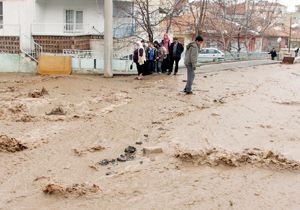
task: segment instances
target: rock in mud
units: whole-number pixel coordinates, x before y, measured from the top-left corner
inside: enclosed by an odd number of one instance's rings
[[[47,90],[43,87],[40,91],[35,91],[31,93],[28,93],[28,96],[34,98],[39,98],[45,95],[48,95],[49,94]]]
[[[11,138],[5,135],[0,135],[0,152],[8,152],[12,153],[22,151],[26,149],[28,149],[28,147],[21,143],[17,140],[15,138]]]
[[[43,188],[43,192],[50,195],[61,195],[65,197],[69,197],[71,195],[81,196],[86,195],[90,193],[96,193],[100,191],[101,190],[99,186],[94,184],[90,186],[89,186],[86,184],[74,184],[71,186],[64,186],[57,184],[48,184]]]
[[[105,166],[109,164],[111,161],[110,161],[106,159],[103,160],[98,163],[102,166]]]
[[[51,112],[45,114],[48,115],[66,115],[66,112],[60,107],[58,107],[53,109],[52,108]]]
[[[127,153],[132,154],[136,152],[136,148],[132,146],[127,146],[129,147],[125,148],[124,152]]]

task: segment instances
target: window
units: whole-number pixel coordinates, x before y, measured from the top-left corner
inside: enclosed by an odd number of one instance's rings
[[[0,2],[0,29],[4,28],[3,27],[3,2]]]
[[[211,49],[209,49],[208,52],[208,54],[215,54],[215,50]]]
[[[67,10],[65,12],[65,32],[75,32],[82,31],[83,29],[83,11]]]

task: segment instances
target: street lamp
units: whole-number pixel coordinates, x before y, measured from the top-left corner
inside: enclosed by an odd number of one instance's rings
[[[278,60],[279,60],[281,48],[281,43],[282,39],[280,36],[277,40],[279,50],[278,48],[278,57],[277,55]]]

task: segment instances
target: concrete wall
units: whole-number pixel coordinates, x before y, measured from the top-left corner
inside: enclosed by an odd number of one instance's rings
[[[15,72],[32,73],[36,73],[36,63],[32,61],[28,58],[21,55],[15,54],[0,54],[0,71],[1,73],[8,72]]]
[[[104,71],[104,60],[99,58],[87,59],[89,58],[72,58],[72,72],[75,73],[103,73]],[[137,65],[133,64],[133,69],[130,69],[130,65],[132,64],[132,60],[113,60],[113,65],[112,63],[113,68],[113,72],[117,73],[121,73],[130,72],[136,73],[136,66]]]

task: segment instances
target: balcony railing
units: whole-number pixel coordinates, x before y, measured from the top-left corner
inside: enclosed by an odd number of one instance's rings
[[[31,25],[32,34],[35,35],[55,35],[59,36],[78,35],[101,35],[102,33],[97,29],[95,27],[96,24],[79,24],[59,23],[35,23]]]

